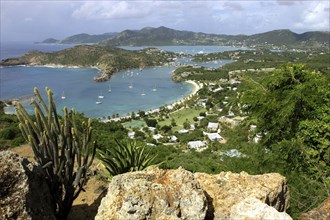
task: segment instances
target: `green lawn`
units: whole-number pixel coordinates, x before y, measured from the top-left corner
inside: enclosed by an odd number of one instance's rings
[[[146,126],[146,124],[144,120],[134,120],[127,122],[123,123],[123,126],[127,128],[140,128]]]
[[[169,118],[164,120],[164,121],[159,122],[159,125],[162,126],[167,125],[171,125],[171,122],[172,118],[174,119],[177,125],[177,126],[172,129],[173,131],[177,131],[183,129],[183,124],[188,118],[188,121],[192,124],[194,123],[193,118],[199,116],[199,113],[205,111],[205,109],[199,108],[200,109],[192,108],[185,108],[183,109],[178,111],[174,113],[169,115]]]

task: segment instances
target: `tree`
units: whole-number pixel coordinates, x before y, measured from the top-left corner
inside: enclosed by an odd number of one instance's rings
[[[148,127],[156,127],[158,122],[157,121],[156,119],[151,119],[153,118],[148,119],[150,118],[146,118],[144,119]]]
[[[190,129],[191,126],[187,118],[183,124],[184,129]]]
[[[287,176],[291,182],[291,188],[293,195],[295,201],[304,201],[305,205],[296,205],[292,204],[292,209],[302,211],[306,211],[330,194],[330,116],[330,85],[325,76],[320,73],[309,70],[303,65],[282,66],[283,67],[259,83],[254,82],[254,88],[245,92],[242,97],[242,102],[248,106],[248,110],[253,120],[257,119],[257,130],[263,134],[262,146],[268,150],[268,165]],[[297,179],[304,182],[306,184],[298,184]],[[315,187],[307,187],[308,184]],[[306,200],[307,196],[312,199]]]
[[[38,104],[36,100],[32,99],[32,105],[34,105],[35,119],[34,122],[20,103],[16,103],[16,108],[17,116],[20,122],[19,126],[24,138],[31,145],[36,160],[42,167],[44,172],[44,176],[48,185],[52,198],[54,209],[57,219],[66,219],[70,211],[73,202],[78,196],[87,182],[87,175],[88,169],[92,163],[96,150],[96,144],[91,142],[92,130],[90,118],[87,123],[84,120],[79,127],[76,118],[76,114],[74,110],[68,112],[65,106],[63,110],[64,114],[62,119],[58,116],[55,103],[52,96],[53,94],[51,90],[46,88],[48,99],[48,107],[42,98],[37,88],[35,88],[34,92],[40,104]],[[93,155],[89,155],[91,149]]]

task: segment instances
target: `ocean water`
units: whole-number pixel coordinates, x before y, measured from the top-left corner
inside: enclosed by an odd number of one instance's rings
[[[92,78],[99,74],[98,69],[88,68],[65,68],[31,67],[16,66],[14,67],[4,67],[0,68],[0,100],[20,99],[32,113],[32,108],[27,104],[32,96],[33,98],[33,88],[37,86],[44,95],[44,88],[47,86],[53,90],[55,100],[59,108],[68,107],[84,113],[86,116],[96,118],[112,116],[114,114],[124,115],[141,110],[147,111],[168,104],[172,103],[189,95],[193,89],[193,85],[186,83],[178,83],[171,80],[171,73],[176,67],[156,67],[146,68],[141,71],[138,69],[125,70],[114,74],[109,82],[96,83]],[[64,49],[73,46],[69,45],[18,43],[13,43],[1,48],[1,58],[5,58],[19,56],[31,50],[35,49],[47,52]],[[180,48],[174,47],[159,47],[159,48],[173,51],[177,50],[192,51],[199,51],[204,48],[205,52],[216,51],[216,50],[223,51],[224,47],[198,46],[189,47],[185,46]],[[215,68],[232,61],[225,60],[221,61],[196,64]],[[190,59],[183,59],[179,62],[194,64]],[[6,110],[13,113],[15,108],[10,108]],[[99,100],[97,96],[104,96],[104,98]],[[64,94],[66,99],[60,98]],[[96,104],[97,101],[101,101],[101,104]],[[232,50],[235,48],[227,48]],[[107,91],[111,88],[111,92]]]
[[[50,52],[62,50],[68,48],[75,46],[76,45],[70,44],[38,44],[31,42],[0,42],[0,58],[1,60],[7,58],[17,57],[22,55],[32,50],[36,50],[44,52]]]
[[[86,116],[95,118],[110,116],[114,114],[124,115],[131,112],[141,110],[148,110],[171,103],[188,95],[192,92],[192,86],[187,83],[176,83],[171,80],[171,72],[175,67],[168,67],[146,68],[141,71],[138,69],[133,69],[128,72],[122,71],[114,74],[109,82],[96,83],[92,78],[98,74],[98,70],[90,68],[58,68],[36,67],[7,67],[1,69],[1,87],[0,92],[2,100],[12,99],[16,98],[25,101],[26,106],[28,101],[33,95],[33,87],[38,87],[40,91],[44,93],[44,88],[47,86],[53,90],[54,94],[54,98],[59,108],[68,107],[84,113]],[[104,96],[104,99],[98,99],[98,96]],[[96,104],[97,101],[101,101],[101,104]],[[66,99],[62,99],[63,93]]]

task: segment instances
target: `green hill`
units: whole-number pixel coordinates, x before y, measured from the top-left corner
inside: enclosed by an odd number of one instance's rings
[[[261,33],[248,36],[249,35],[236,35],[210,34],[198,32],[176,30],[162,26],[157,28],[147,27],[140,30],[125,30],[119,33],[107,33],[99,35],[80,34],[68,37],[58,42],[60,43],[75,44],[101,43],[105,45],[120,46],[152,46],[175,45],[211,45],[261,47],[268,47],[266,48],[278,47],[283,49],[288,48],[329,48],[330,42],[330,32],[309,32],[298,34],[286,29],[269,31],[270,32]]]
[[[97,35],[91,35],[84,33],[80,34],[79,34],[68,37],[60,41],[60,43],[65,44],[89,44],[98,43],[107,39],[108,39],[116,33],[108,33]]]
[[[53,65],[70,66],[89,67],[94,66],[101,69],[101,75],[95,80],[100,81],[108,80],[112,73],[125,69],[132,68],[138,68],[150,66],[159,66],[171,62],[176,55],[172,52],[167,52],[152,48],[148,48],[143,50],[131,51],[109,46],[91,45],[80,45],[75,47],[51,53],[45,53],[38,51],[32,51],[18,58],[11,58],[3,60],[0,64],[0,66],[23,65]]]

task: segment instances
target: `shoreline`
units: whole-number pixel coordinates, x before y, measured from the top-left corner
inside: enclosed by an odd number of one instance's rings
[[[150,114],[155,113],[160,111],[161,107],[164,107],[168,109],[168,110],[172,110],[175,106],[184,102],[191,99],[202,87],[202,85],[195,81],[191,80],[187,80],[180,83],[188,83],[193,86],[192,87],[191,92],[185,96],[181,98],[167,104],[166,103],[160,106],[155,108],[151,108],[150,110],[145,110],[145,114]],[[16,66],[33,67],[58,68],[74,68],[72,69],[81,68],[90,68],[98,70],[100,72],[102,71],[99,67],[95,66],[84,67],[76,66],[69,66],[53,64],[50,64],[46,65],[18,65]],[[2,100],[6,103],[13,101],[26,102],[30,101],[34,96],[35,95],[27,95],[25,96],[17,97],[12,99],[6,100]],[[116,118],[106,119],[104,118],[105,116],[94,118],[102,122],[116,121],[124,119],[127,119],[131,117],[130,115],[123,115]],[[7,105],[4,109],[5,114],[14,114],[14,113],[10,108],[14,105]]]
[[[202,86],[195,81],[191,80],[186,80],[188,81],[183,81],[190,84],[193,86],[192,92],[188,95],[170,104],[166,104],[161,106],[157,108],[152,109],[147,111],[145,111],[146,115],[155,113],[160,111],[160,107],[164,107],[170,110],[172,110],[174,107],[175,106],[191,99],[194,95],[198,93],[198,91],[204,86]],[[114,118],[108,119],[99,118],[99,121],[105,123],[113,121],[119,121],[123,119],[131,119],[131,116],[125,115],[127,116],[122,116]],[[137,113],[136,111],[135,113]]]

